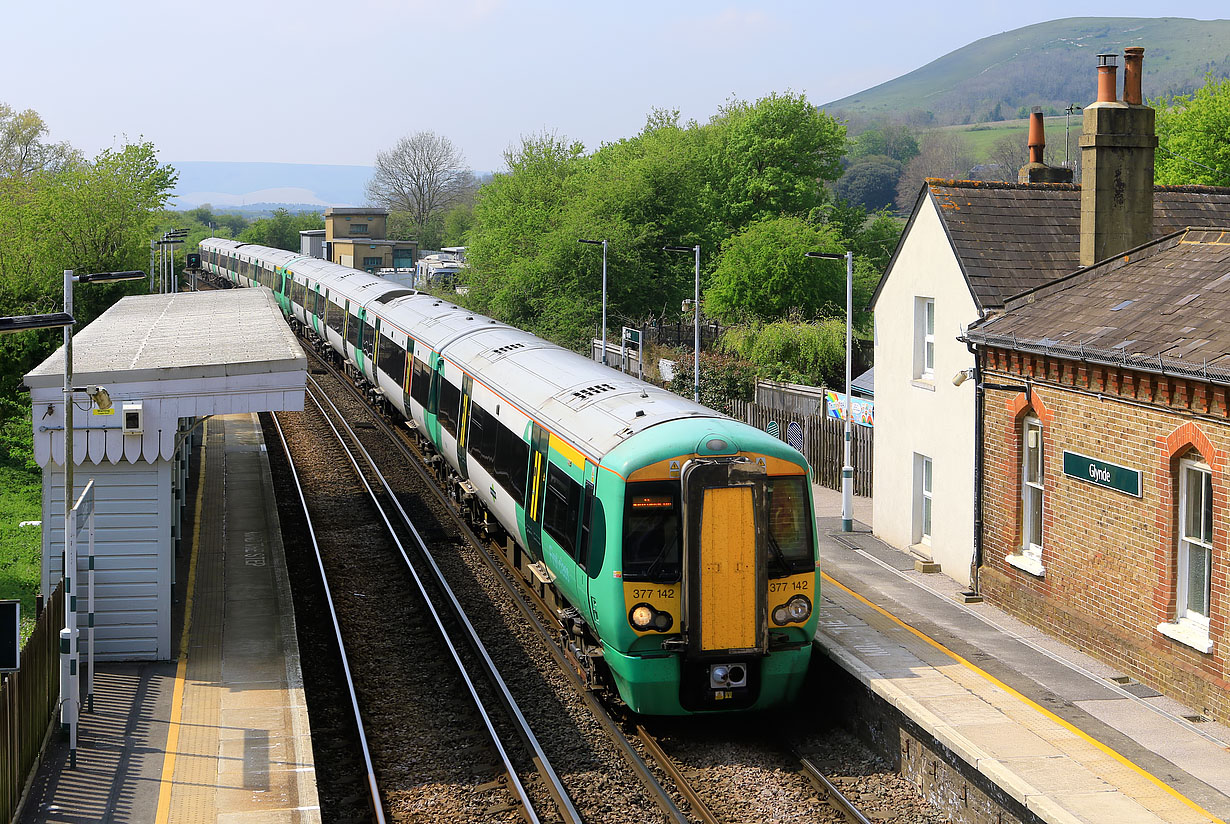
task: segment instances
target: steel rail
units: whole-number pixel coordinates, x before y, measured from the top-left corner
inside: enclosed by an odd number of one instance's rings
[[[562,819],[579,824],[583,820],[520,708],[442,572],[428,550],[424,541],[382,472],[322,387],[308,374],[308,380],[324,398],[381,484],[418,546],[419,554],[431,568],[436,584],[444,595],[454,617],[464,628],[467,640],[482,662],[484,669],[523,740],[558,807]],[[438,611],[385,510],[379,503],[355,457],[347,446],[348,457],[377,508],[430,611],[441,628],[441,634],[478,707],[527,812],[537,821],[532,804],[502,744],[450,637],[444,628]],[[338,438],[342,440],[333,422],[321,407],[327,423]],[[318,399],[312,394],[312,401],[320,406]]]
[[[705,824],[720,824],[720,820],[715,816],[676,763],[662,748],[655,738],[640,724],[636,724],[637,737],[661,768],[666,772],[687,800],[693,811]]]
[[[825,794],[829,803],[843,815],[850,824],[872,824],[839,790],[809,759],[796,753],[796,756],[804,768],[804,772],[807,777],[817,789]]]
[[[294,460],[276,415],[271,415],[275,429],[282,444],[301,505],[303,509],[309,536],[315,554],[338,647],[364,760],[368,785],[377,822],[385,824],[385,817],[361,713],[359,708],[350,665],[318,543],[315,530]]]
[[[674,802],[669,793],[655,777],[647,764],[620,729],[617,721],[580,678],[540,616],[552,616],[552,610],[510,565],[501,552],[492,553],[456,509],[452,500],[441,488],[437,480],[424,465],[421,456],[410,446],[398,430],[374,412],[374,419],[453,518],[459,529],[492,570],[520,611],[544,641],[550,654],[595,718],[645,787],[655,796],[655,801],[674,824],[689,824],[689,820]],[[315,351],[305,349],[335,377],[353,398],[367,405],[367,399],[330,364]]]

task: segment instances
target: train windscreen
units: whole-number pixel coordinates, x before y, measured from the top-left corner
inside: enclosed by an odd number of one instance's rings
[[[623,563],[622,572],[624,580],[639,580],[661,582],[673,582],[680,578],[682,550],[682,530],[679,482],[667,481],[629,483],[626,488],[623,536]]]
[[[814,570],[812,531],[812,514],[806,487],[806,476],[768,477],[767,489],[768,503],[768,558],[770,575],[778,576]]]

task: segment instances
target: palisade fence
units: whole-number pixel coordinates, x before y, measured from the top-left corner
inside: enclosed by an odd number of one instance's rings
[[[730,415],[762,430],[769,432],[800,451],[811,465],[813,482],[830,489],[841,490],[841,471],[844,459],[844,422],[824,415],[822,405],[819,413],[808,414],[747,401],[729,400]],[[854,495],[872,496],[873,433],[871,428],[856,424],[852,426],[851,458],[854,469]]]
[[[0,727],[5,738],[0,745],[0,821],[12,821],[27,777],[38,758],[50,721],[57,708],[59,684],[59,633],[64,624],[64,594],[62,585],[55,590],[36,622],[35,628],[22,650],[19,671],[8,674],[0,688]]]

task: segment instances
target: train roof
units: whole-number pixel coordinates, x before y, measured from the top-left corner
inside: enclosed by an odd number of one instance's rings
[[[627,375],[529,333],[424,292],[416,292],[383,278],[320,259],[247,243],[249,255],[288,256],[279,260],[279,266],[294,261],[289,270],[296,276],[304,275],[376,313],[387,326],[398,328],[467,371],[482,383],[597,460],[635,434],[663,422],[726,416],[673,393]],[[227,249],[236,248],[233,241],[210,239],[201,245]]]

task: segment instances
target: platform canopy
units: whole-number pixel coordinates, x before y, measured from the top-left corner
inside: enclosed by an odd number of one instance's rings
[[[242,412],[303,410],[307,360],[271,293],[265,288],[125,297],[73,337],[73,387],[105,386],[113,404],[112,414],[99,414],[84,393],[74,394],[74,463],[155,462],[173,457],[181,419]],[[63,348],[24,376],[32,396],[35,457],[40,465],[63,464]],[[125,434],[121,424],[124,404],[140,404],[143,418],[142,434]]]

